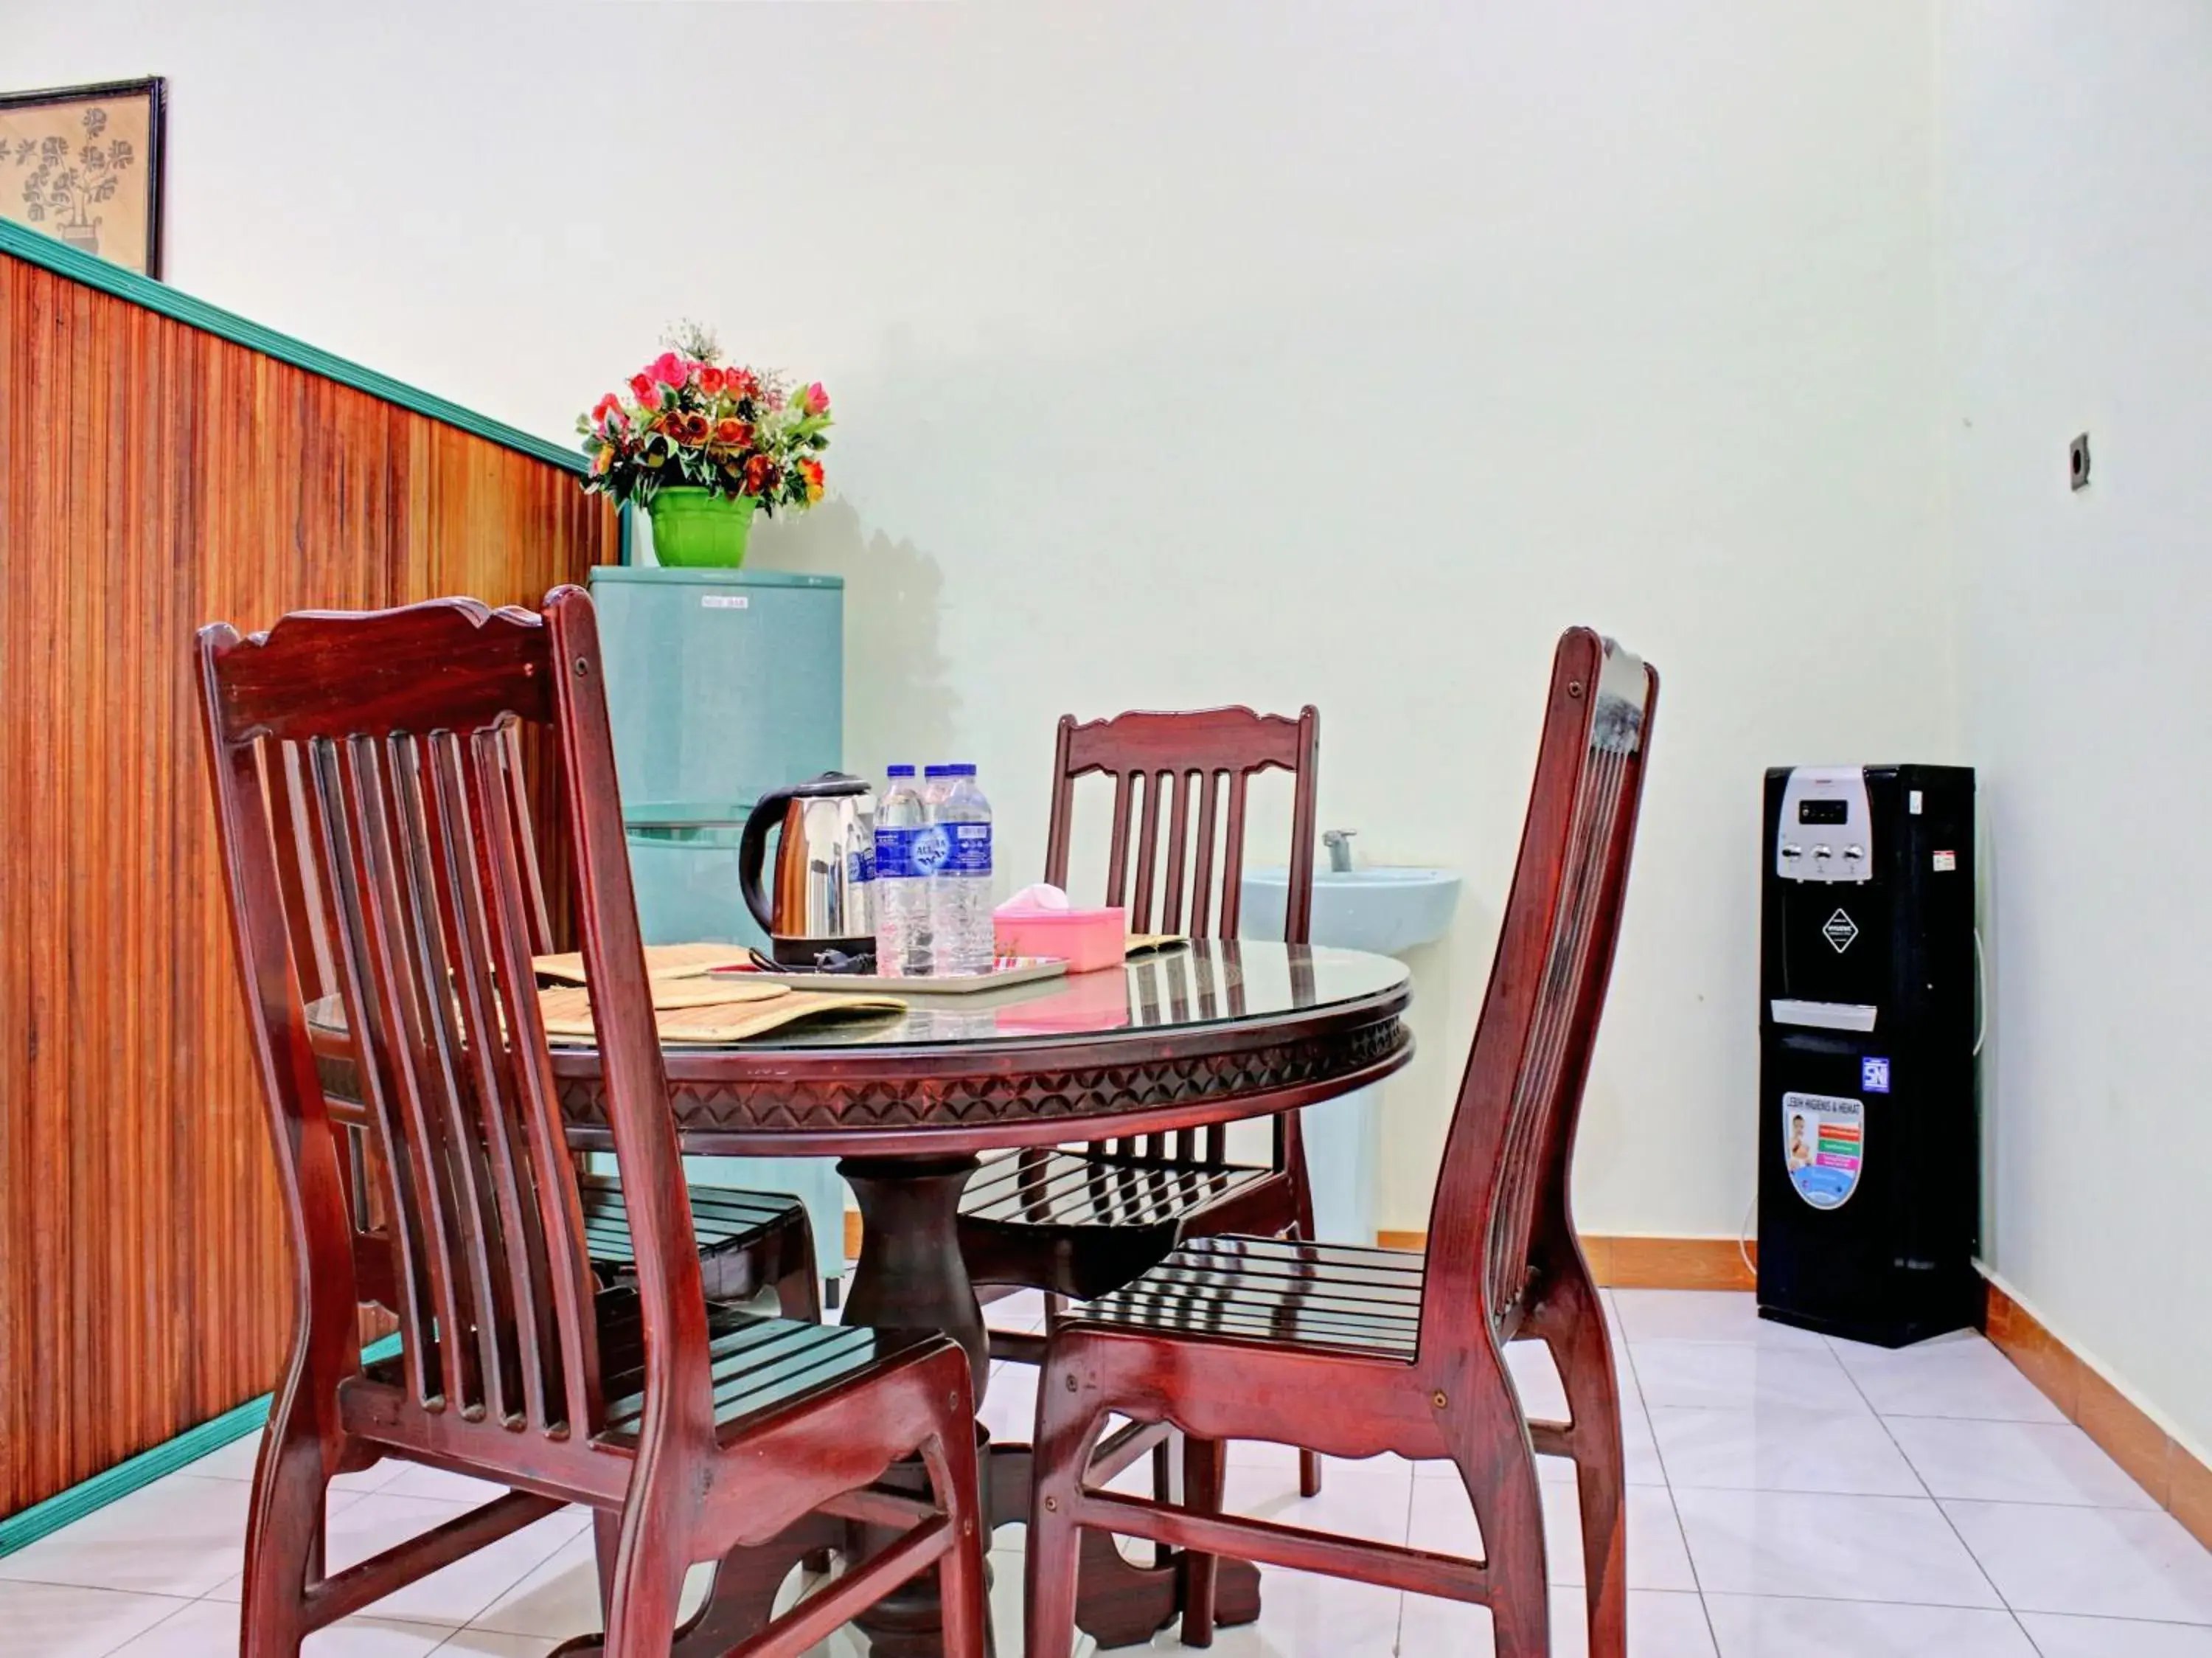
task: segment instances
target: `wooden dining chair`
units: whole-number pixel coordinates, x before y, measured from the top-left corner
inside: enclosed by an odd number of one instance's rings
[[[690,1194],[708,1294],[713,1300],[743,1301],[772,1289],[785,1315],[819,1321],[822,1313],[821,1280],[809,1216],[795,1195],[695,1186]],[[274,834],[295,854],[284,866],[286,913],[303,997],[310,1004],[334,990],[337,983],[325,919],[329,912],[312,857],[301,857],[296,838],[310,785],[300,743],[271,743],[264,754],[264,782]],[[503,731],[500,760],[514,838],[524,915],[533,956],[559,949],[552,926],[520,728],[511,725]],[[635,1274],[635,1254],[618,1174],[584,1171],[580,1156],[580,1191],[588,1253],[601,1283],[619,1282]],[[352,1125],[335,1123],[358,1248],[376,1249],[388,1236],[377,1193],[381,1182],[365,1134]]]
[[[249,1658],[296,1655],[303,1637],[571,1502],[592,1508],[610,1658],[668,1653],[684,1570],[822,1510],[895,1530],[894,1541],[743,1644],[747,1658],[791,1658],[924,1569],[941,1570],[946,1652],[981,1658],[986,1643],[971,1387],[965,1353],[945,1338],[775,1318],[707,1300],[632,897],[591,604],[580,588],[559,588],[538,614],[453,599],[373,614],[299,613],[248,639],[221,624],[199,635],[202,700],[237,955],[292,1246],[298,1323],[256,1470],[247,1531],[241,1650]],[[597,1279],[536,995],[528,887],[506,764],[509,726],[541,731],[562,777],[582,944],[635,1259],[634,1277],[613,1286]],[[292,902],[319,893],[337,992],[363,1088],[391,1248],[360,1251],[307,1023]],[[392,1455],[506,1484],[507,1494],[342,1571],[325,1570],[325,1490],[332,1475]],[[398,1314],[400,1350],[365,1363],[354,1323],[365,1280],[382,1276]],[[296,833],[276,834],[264,782],[270,754],[289,743],[305,763]],[[933,1502],[869,1489],[894,1461],[914,1455],[926,1466]]]
[[[1577,1470],[1592,1658],[1623,1658],[1626,1624],[1621,1424],[1606,1320],[1571,1220],[1569,1174],[1577,1119],[1611,967],[1642,787],[1657,677],[1632,654],[1579,628],[1560,640],[1528,811],[1492,977],[1446,1143],[1425,1254],[1255,1237],[1218,1237],[1189,1242],[1133,1284],[1071,1314],[1052,1335],[1038,1397],[1034,1512],[1028,1542],[1028,1658],[1069,1658],[1079,1533],[1097,1530],[1187,1549],[1182,1640],[1211,1643],[1216,1558],[1224,1555],[1487,1605],[1499,1658],[1534,1658],[1549,1651],[1546,1559],[1535,1454],[1569,1456]],[[1454,1463],[1475,1510],[1484,1555],[1479,1562],[1222,1514],[1223,1441],[1263,1439],[1359,1459],[1382,1454]],[[1139,1422],[1172,1422],[1186,1434],[1185,1499],[1180,1506],[1089,1488],[1090,1449],[1113,1412]],[[1544,1342],[1565,1386],[1567,1421],[1527,1419],[1504,1355],[1515,1338]]]
[[[1310,940],[1318,758],[1318,711],[1309,704],[1296,719],[1233,707],[1182,712],[1136,711],[1082,724],[1068,715],[1060,721],[1044,880],[1065,889],[1071,860],[1076,782],[1085,776],[1110,775],[1115,787],[1104,904],[1127,907],[1130,931],[1224,939],[1238,936],[1249,781],[1269,768],[1289,771],[1294,783],[1284,939],[1292,944]],[[959,1228],[963,1255],[974,1282],[1044,1290],[1048,1331],[1066,1297],[1085,1301],[1129,1283],[1188,1238],[1225,1232],[1314,1236],[1313,1207],[1297,1112],[1274,1118],[1273,1156],[1266,1167],[1231,1163],[1224,1126],[1023,1152],[985,1166],[963,1193]],[[1042,1357],[1044,1337],[994,1331],[993,1355],[1035,1362]],[[1308,1496],[1319,1491],[1319,1458],[1302,1459],[1301,1488]]]

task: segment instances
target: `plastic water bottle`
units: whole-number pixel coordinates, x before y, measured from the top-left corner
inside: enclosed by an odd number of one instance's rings
[[[933,951],[929,878],[915,865],[916,841],[927,830],[927,818],[913,765],[892,765],[887,768],[887,786],[876,816],[875,844],[878,971],[885,976],[922,977],[932,972]]]
[[[927,795],[932,829],[943,832],[925,850],[939,858],[932,886],[932,929],[936,946],[934,972],[944,976],[988,972],[995,959],[992,895],[993,848],[991,807],[975,782],[976,768],[970,763],[930,768],[933,781],[942,786]]]

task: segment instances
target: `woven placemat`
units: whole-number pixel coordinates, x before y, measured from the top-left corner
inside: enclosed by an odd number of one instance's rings
[[[690,942],[645,946],[644,954],[648,978],[657,980],[700,978],[718,967],[745,965],[750,958],[744,946],[724,942]],[[538,975],[578,985],[586,978],[580,951],[534,957],[532,966]]]
[[[661,997],[665,986],[655,985],[655,1023],[663,1043],[731,1044],[805,1020],[865,1017],[905,1012],[906,1003],[896,997],[789,990],[776,985],[744,985],[723,988],[714,1002],[693,1000],[694,987],[685,985],[680,1005],[667,1005]],[[544,1027],[549,1037],[591,1038],[596,1033],[586,992],[579,987],[556,986],[539,992]],[[698,986],[698,996],[713,987]]]

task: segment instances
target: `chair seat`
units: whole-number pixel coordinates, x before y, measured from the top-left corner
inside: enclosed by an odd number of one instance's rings
[[[748,1423],[813,1394],[848,1384],[864,1373],[943,1340],[933,1332],[886,1332],[869,1326],[824,1325],[763,1314],[712,1301],[707,1307],[711,1374],[718,1435],[725,1439],[740,1432]],[[601,1440],[634,1443],[643,1413],[644,1344],[641,1302],[634,1288],[624,1286],[601,1291],[596,1298],[601,1385],[606,1405]],[[363,1366],[363,1377],[373,1385],[397,1389],[405,1385],[404,1349]]]
[[[796,1259],[784,1260],[781,1250],[763,1250],[811,1224],[805,1208],[795,1196],[696,1186],[689,1189],[696,1242],[705,1268],[709,1298],[747,1300],[781,1276]],[[593,1175],[579,1179],[587,1253],[601,1282],[611,1283],[632,1277],[635,1269],[635,1248],[621,1184],[615,1177]],[[758,1259],[763,1252],[777,1258],[764,1261]]]
[[[1377,1248],[1247,1236],[1221,1236],[1190,1240],[1127,1287],[1070,1312],[1066,1322],[1102,1324],[1194,1339],[1245,1340],[1350,1351],[1411,1362],[1418,1344],[1424,1264],[1420,1255]]]
[[[1289,1223],[1290,1194],[1285,1178],[1272,1168],[1226,1165],[1210,1166],[1121,1155],[1094,1149],[1049,1149],[988,1162],[972,1178],[961,1200],[960,1234],[972,1276],[981,1283],[1012,1283],[1085,1300],[1121,1287],[1165,1258],[1196,1223],[1212,1230],[1258,1230]]]
[[[708,1310],[711,1375],[718,1435],[726,1438],[742,1430],[747,1423],[814,1393],[847,1385],[869,1370],[944,1340],[931,1331],[889,1332],[866,1326],[823,1325],[759,1314],[724,1304],[709,1303]],[[619,1289],[602,1295],[599,1339],[606,1416],[602,1437],[618,1442],[634,1441],[644,1411],[642,1323],[635,1295]]]

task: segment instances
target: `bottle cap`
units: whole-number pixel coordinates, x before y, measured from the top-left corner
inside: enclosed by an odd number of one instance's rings
[[[957,777],[973,777],[976,775],[977,768],[974,763],[957,763],[947,765],[945,769],[946,774]]]
[[[915,767],[910,764],[894,764],[886,766],[886,775],[890,777],[913,777],[915,774]]]
[[[956,768],[951,765],[942,763],[929,765],[925,767],[925,775],[931,777],[939,777],[953,775]]]

